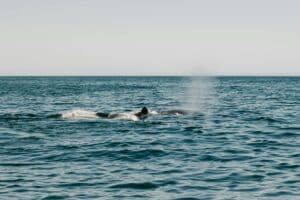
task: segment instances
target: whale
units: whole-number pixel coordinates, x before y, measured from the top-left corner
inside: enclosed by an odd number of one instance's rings
[[[174,110],[170,110],[158,112],[162,115],[185,115],[192,114],[192,112],[187,110],[175,109]]]
[[[121,118],[129,114],[127,113],[109,113],[97,112],[96,115],[101,118],[113,119],[117,118]],[[139,112],[135,113],[133,113],[133,116],[137,118],[139,120],[141,120],[147,118],[149,115],[149,110],[145,107],[143,107]]]
[[[49,116],[49,118],[53,118],[60,117],[64,119],[95,119],[99,118],[106,119],[115,119],[126,120],[130,120],[134,121],[143,120],[150,116],[155,115],[174,115],[178,116],[183,115],[188,115],[197,114],[196,112],[187,110],[177,109],[170,110],[156,111],[150,111],[147,107],[143,107],[140,111],[136,112],[109,112],[111,113],[105,112],[98,112],[90,111],[79,109],[70,110],[59,114]]]
[[[144,119],[149,116],[150,112],[149,111],[146,107],[143,107],[140,112],[134,114],[140,119]]]
[[[172,109],[174,110],[171,110],[156,112],[155,115],[188,115],[194,113],[192,112],[187,110],[177,109]],[[147,107],[143,107],[139,112],[135,113],[132,114],[139,119],[139,120],[144,119],[151,115],[153,115],[153,111],[152,114]],[[113,119],[118,118],[125,114],[123,113],[107,113],[97,112],[97,114],[96,115],[102,118],[103,118]]]

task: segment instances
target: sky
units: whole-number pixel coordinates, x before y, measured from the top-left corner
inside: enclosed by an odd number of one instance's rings
[[[280,75],[300,76],[300,1],[296,0],[166,0],[36,0],[0,0],[0,75]]]

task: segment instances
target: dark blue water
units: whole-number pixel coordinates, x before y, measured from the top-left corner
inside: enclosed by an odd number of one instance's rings
[[[181,77],[65,77],[53,78],[42,77],[38,78],[28,77],[1,77],[0,85],[0,199],[299,199],[300,193],[300,78],[278,77],[234,77],[212,78],[199,81]],[[197,114],[179,115],[153,115],[144,120],[136,121],[117,119],[83,118],[63,118],[58,115],[79,110],[100,112],[121,112],[138,110],[145,105],[152,111],[157,111],[178,108],[197,110]]]

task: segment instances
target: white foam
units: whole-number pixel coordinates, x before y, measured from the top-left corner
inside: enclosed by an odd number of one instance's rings
[[[67,119],[95,119],[99,117],[97,115],[96,112],[90,111],[79,109],[76,109],[72,110],[66,111],[62,113],[62,118]]]
[[[125,112],[127,113],[118,113],[113,119],[125,120],[138,121],[139,119],[134,113],[130,112]],[[114,113],[110,114],[113,115],[114,115]]]
[[[69,110],[62,113],[62,118],[65,119],[95,119],[99,118],[99,117],[96,112],[80,109],[72,109],[74,110]],[[108,118],[111,117],[111,119],[126,120],[134,121],[138,121],[140,119],[134,114],[137,112],[125,112],[121,113],[110,113],[108,117]],[[156,111],[149,111],[150,116],[151,115],[155,115],[160,114]]]
[[[158,115],[159,113],[158,112],[153,110],[154,111],[150,110],[149,111],[150,115]]]

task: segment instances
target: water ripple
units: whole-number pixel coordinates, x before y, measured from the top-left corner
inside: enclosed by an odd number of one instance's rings
[[[7,77],[0,77],[0,84],[0,187],[0,199],[179,199],[297,199],[300,195],[300,158],[299,123],[300,77],[220,77],[194,84],[187,77]],[[188,115],[155,115],[139,121],[129,121],[102,119],[61,119],[61,113],[70,110],[81,109],[93,112],[114,112],[139,110],[144,106],[156,111],[183,108],[189,110],[191,106],[198,111]]]

